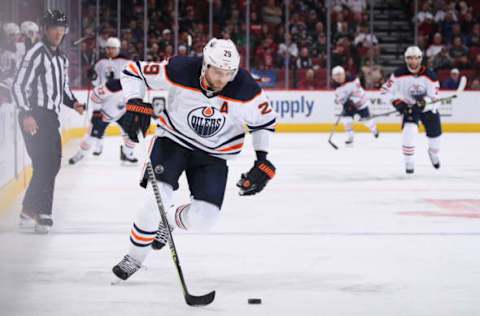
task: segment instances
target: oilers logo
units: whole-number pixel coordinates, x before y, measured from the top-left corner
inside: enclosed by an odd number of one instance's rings
[[[426,95],[426,89],[424,86],[416,84],[414,84],[408,90],[411,97],[416,100],[420,100],[424,98]]]
[[[195,131],[198,136],[205,138],[211,137],[218,133],[223,127],[225,123],[225,116],[217,109],[213,107],[207,106],[203,106],[205,107],[200,107],[193,110],[188,114],[188,123],[191,129]]]

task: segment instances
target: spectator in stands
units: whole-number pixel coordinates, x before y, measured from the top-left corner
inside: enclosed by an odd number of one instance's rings
[[[297,56],[298,58],[299,51],[296,43],[291,41],[291,36],[288,32],[285,37],[285,42],[281,43],[278,48],[277,53],[277,64],[280,68],[284,65],[285,57],[287,56],[287,52],[290,59],[290,64],[292,64],[292,60],[296,62]]]
[[[417,21],[419,24],[424,22],[428,19],[433,21],[434,17],[431,10],[429,2],[425,1],[422,6],[422,7],[420,11],[419,10],[416,17]]]
[[[353,15],[353,18],[355,22],[360,23],[362,20],[362,15],[366,8],[367,7],[366,0],[347,0],[345,5],[349,8]]]
[[[276,5],[275,0],[268,0],[266,5],[262,7],[262,17],[264,22],[268,24],[274,25],[279,25],[282,21],[282,11],[280,7]]]
[[[441,87],[442,89],[451,90],[456,90],[458,87],[460,80],[460,73],[459,69],[455,68],[453,68],[450,73],[450,77],[448,78],[442,82],[441,83]]]
[[[459,23],[454,23],[452,26],[452,31],[450,35],[447,39],[447,41],[449,44],[453,44],[453,39],[454,41],[455,37],[459,37],[461,38],[463,43],[465,43],[466,37],[462,32],[461,24]]]
[[[313,66],[313,63],[311,58],[309,54],[309,50],[307,47],[303,47],[300,52],[300,56],[297,58],[296,65],[297,69],[301,69],[310,68]]]
[[[452,11],[448,11],[443,21],[440,26],[443,35],[447,42],[450,43],[450,41],[452,34],[452,30],[453,26],[456,22],[456,18],[454,18],[454,14]]]
[[[446,46],[442,43],[443,39],[441,33],[436,32],[435,35],[434,35],[432,44],[430,45],[426,51],[426,56],[430,59],[431,59],[439,53],[441,52],[442,48],[444,48]]]
[[[368,26],[366,25],[362,25],[359,27],[359,31],[353,42],[353,44],[357,49],[360,48],[366,48],[371,49],[375,57],[379,55],[380,51],[378,44],[379,43],[377,37],[372,33],[368,32]]]
[[[372,59],[366,59],[365,64],[361,69],[361,76],[364,82],[364,87],[367,89],[377,89],[381,87],[384,81],[384,75],[382,67],[380,65],[372,64]]]
[[[98,45],[102,51],[103,51],[106,46],[107,40],[110,36],[110,35],[107,28],[104,28],[100,33],[97,38]]]
[[[472,66],[472,70],[475,72],[475,76],[480,78],[480,54],[477,54],[474,59],[473,62]]]
[[[337,44],[332,52],[331,56],[331,60],[332,66],[335,66],[339,65],[343,67],[346,63],[348,59],[344,46],[338,43]]]
[[[478,78],[474,78],[471,83],[469,88],[471,89],[469,90],[480,90],[480,78],[476,77]]]
[[[179,45],[178,48],[178,55],[183,56],[187,56],[187,48],[186,46],[182,44],[183,45]]]
[[[301,80],[299,82],[297,86],[298,89],[307,90],[314,90],[319,88],[318,82],[319,81],[314,78],[315,77],[315,73],[313,69],[308,69],[305,74],[305,77]]]
[[[164,29],[162,32],[162,36],[159,42],[159,46],[161,51],[165,51],[166,47],[169,45],[173,45],[172,33],[170,29]]]
[[[479,23],[475,23],[472,28],[472,30],[471,32],[467,34],[466,45],[470,47],[480,47],[480,25]]]
[[[462,40],[461,37],[456,36],[453,40],[453,44],[449,52],[454,62],[454,65],[462,69],[468,68],[469,61],[468,58],[468,48],[464,45]]]
[[[442,3],[439,9],[438,8],[435,14],[434,19],[437,24],[440,24],[445,18],[446,14],[448,10],[448,6],[446,2]]]
[[[441,52],[434,57],[433,62],[434,69],[438,70],[441,69],[448,69],[452,68],[453,64],[453,59],[450,57],[448,48],[444,47],[445,48],[442,48]]]
[[[315,58],[319,58],[325,54],[326,54],[327,41],[326,37],[324,33],[319,33],[316,41],[314,41],[312,48],[311,46],[312,56]]]

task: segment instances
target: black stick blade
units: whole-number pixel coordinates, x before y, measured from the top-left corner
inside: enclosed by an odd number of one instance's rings
[[[330,140],[328,140],[329,144],[335,149],[338,150],[338,146],[335,144]]]
[[[213,301],[215,297],[215,291],[213,291],[209,293],[201,296],[194,296],[187,293],[185,296],[186,303],[190,306],[204,306],[208,305],[213,302]]]

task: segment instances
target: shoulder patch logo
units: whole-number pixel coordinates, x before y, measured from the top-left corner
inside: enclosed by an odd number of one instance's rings
[[[211,137],[217,134],[223,127],[226,119],[224,115],[217,109],[213,107],[208,106],[204,106],[193,109],[188,115],[188,123],[190,127],[195,133],[201,137],[206,138]]]

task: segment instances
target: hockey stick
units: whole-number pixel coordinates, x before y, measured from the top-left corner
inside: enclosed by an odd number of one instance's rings
[[[391,114],[397,113],[398,111],[396,110],[392,110],[394,111],[391,111],[383,113],[371,115],[368,119],[375,118],[379,117],[388,116]]]
[[[334,143],[333,142],[332,140],[334,133],[335,135],[336,129],[342,117],[343,113],[343,110],[338,116],[338,117],[329,136],[328,141],[329,144],[336,150],[338,150],[338,146]]]
[[[462,93],[466,87],[467,81],[467,80],[466,76],[462,76],[460,79],[459,85],[456,90],[454,94],[446,97],[436,99],[426,104],[426,108],[422,111],[428,111],[433,109],[433,107],[429,108],[428,105],[433,105],[440,102],[447,102],[452,100],[458,97],[458,95]]]
[[[146,168],[148,179],[152,186],[155,197],[162,221],[167,228],[168,234],[169,246],[174,263],[179,276],[182,287],[183,292],[186,303],[190,306],[204,306],[212,303],[215,297],[215,290],[209,293],[204,295],[198,296],[191,295],[188,291],[183,274],[175,244],[170,229],[168,229],[169,226],[165,210],[162,201],[160,193],[150,158],[147,152],[146,163]],[[141,134],[139,138],[143,138]]]

